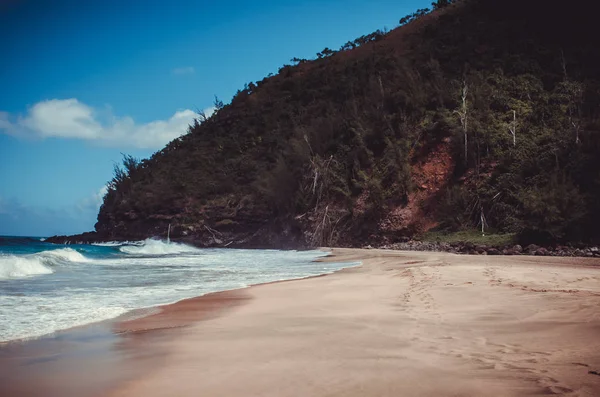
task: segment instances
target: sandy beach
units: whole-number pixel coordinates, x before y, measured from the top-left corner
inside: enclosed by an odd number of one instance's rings
[[[246,289],[208,295],[165,307],[160,313],[132,321],[118,322],[111,325],[113,336],[122,339],[113,351],[130,352],[112,371],[122,368],[139,368],[127,376],[116,377],[92,394],[115,397],[138,396],[539,396],[555,395],[582,396],[600,396],[600,351],[600,260],[544,257],[461,256],[443,253],[406,252],[379,250],[333,249],[332,261],[362,261],[362,265],[322,277],[260,285]],[[81,359],[81,368],[98,357],[92,354]],[[18,371],[29,371],[30,377],[35,369],[23,367]],[[53,382],[60,382],[61,374],[55,376]]]
[[[144,376],[126,383],[113,392],[111,396],[394,396],[540,396],[545,395],[600,396],[600,376],[590,373],[600,369],[600,262],[592,260],[526,257],[457,256],[448,254],[335,249],[333,260],[363,261],[363,265],[323,277],[258,286],[246,290],[249,299],[226,314],[188,327],[176,338],[164,340],[164,348],[169,352],[163,364]]]

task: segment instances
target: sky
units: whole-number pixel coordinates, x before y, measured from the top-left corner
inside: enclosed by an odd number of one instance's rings
[[[400,18],[428,5],[431,1],[409,0],[186,1],[42,0],[0,0],[0,224],[0,235],[44,236],[77,233],[93,230],[107,181],[112,178],[114,164],[120,162],[123,153],[145,159],[185,132],[199,110],[210,112],[215,95],[226,103],[246,83],[258,81],[295,57],[311,59],[325,47],[338,48],[346,42],[379,29],[396,27]]]

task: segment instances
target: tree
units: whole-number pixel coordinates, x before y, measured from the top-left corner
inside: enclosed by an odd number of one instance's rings
[[[468,150],[468,102],[467,104],[468,86],[465,79],[463,82],[463,86],[461,92],[461,103],[459,109],[455,110],[455,111],[459,116],[461,126],[463,131],[464,139],[464,152],[465,162],[467,162]]]
[[[214,104],[215,112],[216,112],[224,108],[224,104],[222,100],[221,100],[215,95],[214,97],[214,101],[213,106]]]
[[[326,47],[321,52],[317,53],[317,57],[320,59],[321,58],[325,58],[330,56],[334,54],[336,52]]]
[[[438,1],[434,2],[431,3],[434,10],[437,9],[443,8],[453,3],[455,1],[453,0],[436,0]]]
[[[193,128],[197,128],[196,123],[198,124],[198,125],[207,121],[209,117],[203,109],[197,109],[196,112],[199,116],[199,118],[194,120],[195,123]],[[199,119],[200,121],[197,120]]]
[[[113,169],[114,174],[113,178],[109,181],[108,186],[108,190],[116,190],[120,187],[135,174],[136,171],[140,168],[141,164],[140,160],[130,155],[122,154],[123,157],[122,162],[123,167],[115,163]]]
[[[513,110],[513,119],[511,123],[509,125],[509,130],[513,138],[513,146],[517,147],[516,146],[516,128],[517,124],[516,117],[516,111]]]
[[[299,64],[307,62],[307,59],[295,57],[290,60],[290,61],[295,64]]]
[[[419,9],[415,12],[411,14],[407,15],[400,19],[399,24],[401,26],[405,25],[427,14],[431,11],[428,7],[423,9]]]
[[[559,84],[558,89],[560,98],[562,103],[562,107],[568,119],[568,123],[573,130],[575,137],[575,143],[578,144],[582,141],[580,140],[582,113],[581,107],[584,101],[584,85],[578,81],[567,80]]]
[[[575,135],[575,143],[580,144],[581,114],[581,106],[584,101],[584,85],[581,83],[570,79],[567,72],[566,60],[563,52],[561,49],[561,61],[563,72],[564,80],[559,86],[559,92],[563,99],[564,107],[569,119],[569,123],[573,128]]]

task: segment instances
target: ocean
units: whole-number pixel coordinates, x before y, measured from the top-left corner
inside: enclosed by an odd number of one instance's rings
[[[42,238],[30,237],[0,237],[0,342],[41,337],[61,330],[118,317],[134,310],[166,304],[212,292],[241,288],[260,283],[300,278],[328,273],[357,264],[347,263],[315,262],[314,260],[329,254],[318,250],[298,251],[224,249],[202,249],[183,244],[150,239],[132,242],[117,242],[88,245],[57,245],[44,242]]]

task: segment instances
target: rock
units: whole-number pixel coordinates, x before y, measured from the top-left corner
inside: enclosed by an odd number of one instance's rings
[[[534,255],[539,256],[548,256],[549,254],[549,252],[546,248],[542,247],[541,247],[536,250],[535,249]]]
[[[534,255],[535,253],[540,247],[534,244],[530,244],[523,250],[527,253],[531,255]]]
[[[487,250],[487,254],[490,255],[499,255],[501,254],[499,250],[495,248],[490,248]]]
[[[600,251],[600,249],[597,247],[591,247],[590,250],[592,253],[599,253]]]

